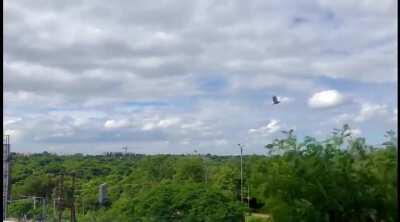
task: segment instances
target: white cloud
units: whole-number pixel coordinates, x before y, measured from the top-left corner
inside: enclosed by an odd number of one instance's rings
[[[114,128],[124,128],[129,126],[130,125],[129,121],[125,120],[108,120],[104,123],[104,127],[107,128],[113,129]]]
[[[308,105],[312,108],[326,108],[338,106],[344,102],[344,96],[336,90],[325,90],[327,91],[322,91],[314,94],[308,101]]]
[[[167,118],[169,119],[164,119],[159,121],[158,126],[162,128],[165,128],[173,126],[178,124],[182,121],[181,120],[180,118]]]
[[[142,130],[146,131],[163,128],[167,128],[175,126],[181,123],[181,119],[177,117],[170,117],[172,118],[168,118],[159,120],[151,120],[143,125],[142,128]]]
[[[5,117],[6,120],[5,120],[3,124],[4,124],[3,127],[5,127],[5,126],[13,124],[18,122],[22,120],[22,118],[16,117]]]
[[[13,142],[18,141],[21,136],[21,132],[19,130],[13,129],[5,129],[4,131],[4,135],[9,135],[12,143],[15,143]]]
[[[55,119],[60,120],[64,118],[72,118],[73,120],[73,125],[77,127],[82,127],[88,124],[90,124],[91,121],[104,118],[107,115],[103,112],[94,110],[58,110],[54,111],[49,111],[48,115]],[[112,121],[117,122],[122,122],[120,121],[116,121],[112,120],[107,124],[110,126],[113,124]]]
[[[186,123],[181,125],[181,128],[184,129],[199,129],[204,127],[204,123],[201,121],[196,121],[192,123]]]
[[[260,134],[264,136],[267,136],[274,133],[278,131],[281,127],[278,120],[273,119],[265,126],[261,126],[263,127],[253,129],[249,129],[248,132],[250,134]]]
[[[337,124],[342,124],[347,123],[353,119],[354,117],[353,115],[346,113],[342,113],[344,114],[341,114],[333,118],[333,121]]]
[[[377,14],[385,15],[389,15],[394,12],[397,5],[397,0],[382,0],[378,2],[373,0],[338,0],[334,1],[324,0],[318,0],[317,2],[322,6],[333,10],[341,15],[347,14],[351,16],[354,12],[358,14],[361,13],[367,14],[369,13],[374,15]]]
[[[397,124],[398,119],[397,115],[398,116],[397,108],[396,107],[393,111],[393,118],[394,122],[396,122]]]
[[[282,103],[289,103],[293,101],[295,99],[288,97],[279,97],[278,95],[278,100]]]
[[[385,105],[365,103],[363,104],[362,105],[359,114],[356,116],[355,121],[358,122],[363,122],[376,117],[383,117],[388,114],[387,107],[386,105]]]
[[[183,145],[191,145],[191,139],[187,138],[184,138],[180,143]]]
[[[252,89],[250,90],[258,89],[262,89],[276,87],[282,88],[294,91],[307,91],[313,88],[314,85],[312,81],[305,79],[299,78],[293,75],[291,77],[271,74],[254,74],[250,75],[233,75],[229,77],[231,84],[232,90],[247,89]]]
[[[65,105],[65,101],[60,96],[55,94],[50,97],[51,96],[38,95],[37,93],[21,90],[20,90],[16,92],[9,92],[5,91],[4,94],[5,104],[5,108],[12,107],[33,107],[37,109],[37,108],[50,107],[57,107]]]
[[[155,128],[156,128],[157,125],[154,123],[145,123],[142,128],[142,130],[146,131],[153,130]]]
[[[396,65],[396,59],[394,50],[387,49],[385,45],[377,49],[368,49],[361,53],[356,53],[349,55],[331,56],[319,59],[311,65],[317,73],[321,73],[326,76],[335,78],[350,79],[367,82],[395,82],[397,79],[397,74],[395,69]],[[358,77],[361,72],[363,74],[362,78]],[[390,48],[394,48],[393,44]]]
[[[217,139],[219,140],[215,140],[215,144],[218,146],[221,146],[229,144],[227,143],[229,142],[225,139]]]
[[[352,136],[357,137],[362,135],[362,130],[358,128],[353,128],[355,129],[350,129],[350,132]]]

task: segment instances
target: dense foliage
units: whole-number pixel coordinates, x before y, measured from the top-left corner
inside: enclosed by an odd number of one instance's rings
[[[365,139],[352,137],[348,126],[344,126],[325,141],[318,141],[310,136],[299,142],[293,131],[283,132],[287,135],[282,139],[277,139],[266,146],[268,155],[244,156],[245,196],[251,196],[242,204],[240,200],[240,160],[239,156],[185,155],[156,155],[152,156],[136,155],[112,156],[108,155],[90,156],[81,155],[59,156],[48,153],[44,153],[27,156],[14,154],[12,168],[12,200],[22,199],[11,203],[9,213],[15,217],[40,217],[44,212],[49,220],[54,220],[57,212],[53,211],[60,173],[65,173],[65,202],[71,201],[71,178],[69,174],[74,172],[76,176],[75,204],[79,221],[242,221],[246,212],[256,212],[270,215],[273,221],[360,221],[397,221],[396,188],[397,184],[396,169],[397,149],[397,139],[392,131],[387,132],[387,142],[380,147],[373,147],[366,144]],[[99,184],[106,183],[108,187],[108,203],[101,207],[98,202]],[[31,196],[43,197],[33,205],[31,199],[23,199]],[[69,217],[68,209],[64,214],[65,218]]]

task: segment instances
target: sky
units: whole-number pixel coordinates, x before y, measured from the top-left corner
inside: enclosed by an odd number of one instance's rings
[[[323,140],[335,129],[348,122],[354,137],[364,136],[370,144],[378,144],[384,141],[385,130],[397,129],[397,0],[303,0],[293,1],[271,0],[236,1],[230,0],[203,0],[117,1],[63,0],[53,1],[5,0],[4,5],[4,101],[3,105],[4,115],[3,131],[11,136],[11,149],[15,152],[32,153],[45,151],[63,154],[81,153],[96,154],[107,152],[123,152],[122,147],[127,146],[129,152],[150,154],[165,153],[208,153],[220,155],[239,153],[238,143],[242,143],[247,154],[266,154],[265,145],[274,139],[282,137],[282,130],[294,129],[297,137],[312,136]],[[277,95],[282,102],[277,105],[272,105],[272,95]]]

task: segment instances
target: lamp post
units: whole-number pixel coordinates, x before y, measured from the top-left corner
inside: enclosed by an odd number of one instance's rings
[[[243,145],[239,144],[238,145],[240,149],[240,155],[241,169],[241,173],[240,171],[241,177],[240,193],[241,195],[241,202],[243,202]]]

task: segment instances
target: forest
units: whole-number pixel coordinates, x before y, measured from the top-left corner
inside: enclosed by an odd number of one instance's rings
[[[340,129],[335,129],[325,140],[318,140],[312,137],[298,138],[293,130],[283,131],[281,137],[265,145],[265,155],[243,155],[243,180],[241,180],[241,171],[240,156],[222,156],[193,154],[181,155],[141,155],[137,154],[103,155],[57,155],[46,152],[28,155],[12,153],[12,177],[11,200],[8,210],[9,217],[51,221],[58,221],[60,215],[64,221],[71,221],[71,207],[78,222],[115,222],[198,221],[254,221],[298,222],[303,221],[338,222],[397,221],[397,135],[391,130],[385,133],[386,142],[378,146],[367,145],[365,138],[352,136],[349,125],[345,125]],[[99,202],[99,188],[100,184],[106,184],[107,191],[102,203]],[[250,215],[266,215],[264,218]]]

